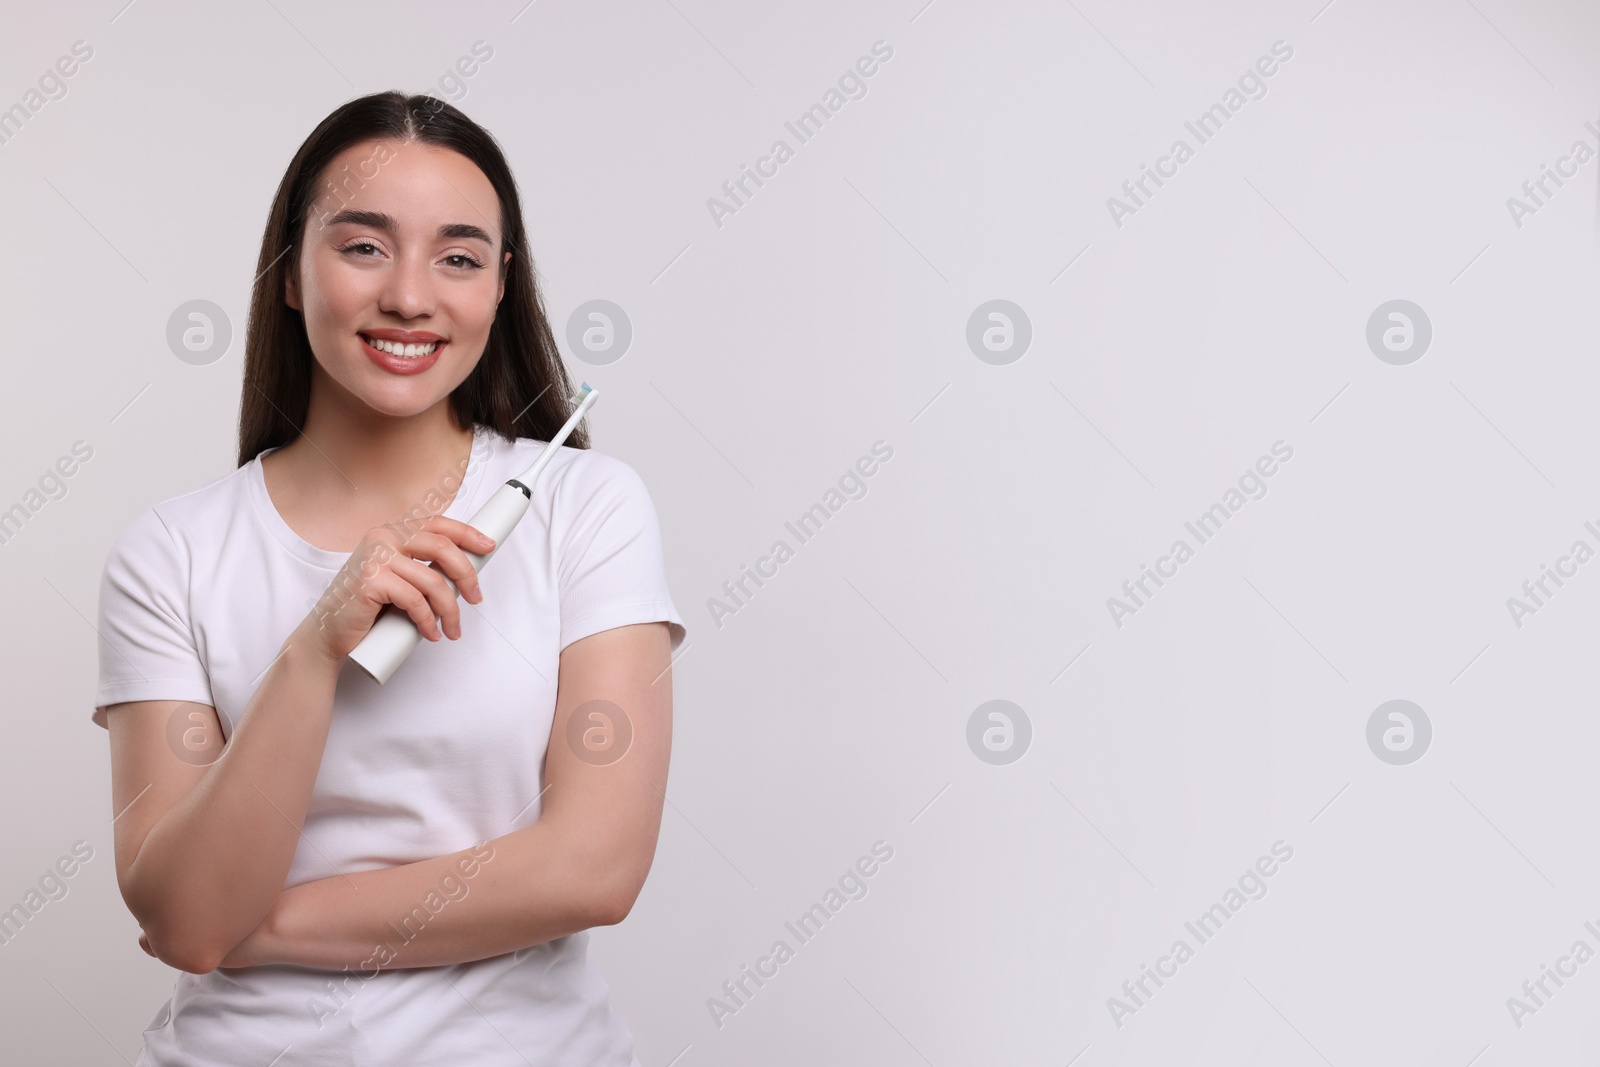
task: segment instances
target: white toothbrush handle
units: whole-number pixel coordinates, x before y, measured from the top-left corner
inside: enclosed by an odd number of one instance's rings
[[[349,654],[349,658],[379,684],[384,684],[422,640],[422,636],[409,614],[390,603],[385,605],[369,631]],[[480,572],[528,510],[530,498],[519,484],[507,483],[500,488],[471,519],[469,524],[496,541],[495,547],[485,554],[466,552],[467,557]],[[444,579],[454,595],[460,592],[447,574]]]

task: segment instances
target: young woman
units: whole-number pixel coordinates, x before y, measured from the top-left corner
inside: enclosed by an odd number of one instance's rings
[[[626,917],[652,863],[666,786],[671,720],[670,656],[686,633],[665,581],[657,516],[642,480],[626,463],[591,449],[580,426],[532,487],[532,506],[479,580],[467,555],[490,546],[465,520],[504,482],[526,470],[568,414],[572,391],[541,304],[515,184],[495,140],[453,107],[431,98],[383,92],[342,105],[315,129],[290,162],[269,214],[249,316],[237,471],[146,510],[116,540],[100,591],[101,662],[94,721],[110,731],[117,880],[148,952],[184,972],[144,1036],[140,1065],[334,1064],[481,1067],[553,1063],[636,1067],[631,1038],[586,952],[588,928]],[[407,612],[428,638],[382,687],[346,658],[388,602]],[[439,572],[457,582],[467,611]]]

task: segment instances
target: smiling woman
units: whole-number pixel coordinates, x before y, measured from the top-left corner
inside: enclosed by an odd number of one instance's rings
[[[434,332],[383,328],[370,328],[357,332],[367,355],[382,368],[398,374],[417,374],[432,367],[439,352],[449,341]],[[324,225],[324,229],[335,234],[364,230],[389,235],[392,243],[401,228],[395,218],[385,212],[347,208],[336,213]],[[438,227],[437,240],[465,242],[480,251],[480,257],[495,246],[495,239],[481,227],[465,223],[446,223]],[[384,245],[377,241],[357,237],[345,242],[338,242],[337,254],[353,262],[365,259],[377,264],[384,257]],[[486,264],[471,252],[459,250],[444,256],[444,261],[460,272],[481,271]],[[289,305],[299,309],[299,280],[292,276],[288,279]],[[464,337],[465,342],[478,341],[480,350],[485,337]],[[439,159],[436,163],[447,166],[449,159]],[[504,293],[502,285],[496,300]],[[393,158],[396,152],[385,153]]]
[[[514,181],[494,139],[450,105],[390,92],[348,102],[322,122],[294,156],[269,214],[249,316],[237,471],[145,510],[116,540],[101,577],[100,674],[94,721],[110,730],[117,879],[147,952],[184,972],[145,1034],[139,1065],[271,1063],[292,1046],[295,1061],[428,1067],[566,1062],[636,1067],[631,1038],[587,952],[588,928],[622,921],[640,891],[656,848],[670,748],[672,654],[686,634],[667,587],[656,510],[640,475],[574,430],[528,493],[538,520],[521,522],[496,549],[496,570],[481,584],[470,558],[494,544],[464,521],[506,480],[526,471],[567,418],[571,388],[541,305]],[[347,658],[390,603],[432,641],[381,687]],[[632,741],[622,759],[596,762],[567,741],[575,712],[602,700],[626,719]],[[184,702],[217,748],[198,760],[175,748],[167,723]],[[487,854],[467,897],[434,907],[440,880]],[[328,996],[358,971],[362,993],[332,1013]],[[316,194],[352,170],[363,180],[340,187],[337,207]],[[468,622],[446,576],[473,610]]]

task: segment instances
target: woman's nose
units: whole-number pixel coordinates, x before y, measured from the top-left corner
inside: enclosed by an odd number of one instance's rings
[[[432,313],[434,300],[431,276],[427,262],[421,257],[401,255],[387,273],[379,297],[380,308],[401,317],[414,318]]]

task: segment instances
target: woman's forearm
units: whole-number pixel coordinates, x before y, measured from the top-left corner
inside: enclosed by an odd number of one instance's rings
[[[205,971],[258,925],[277,899],[293,860],[326,743],[339,667],[297,632],[286,641],[277,660],[268,668],[225,748],[201,781],[151,828],[130,867],[124,892],[128,905],[164,958],[182,961],[185,970]]]
[[[271,928],[260,947],[242,946],[242,953],[250,963],[289,963],[311,967],[372,973],[377,969],[428,967],[469,962],[507,953],[614,921],[614,898],[599,874],[584,862],[582,849],[567,848],[561,830],[552,822],[539,822],[470,849],[408,864],[314,881],[284,890],[265,926]]]

